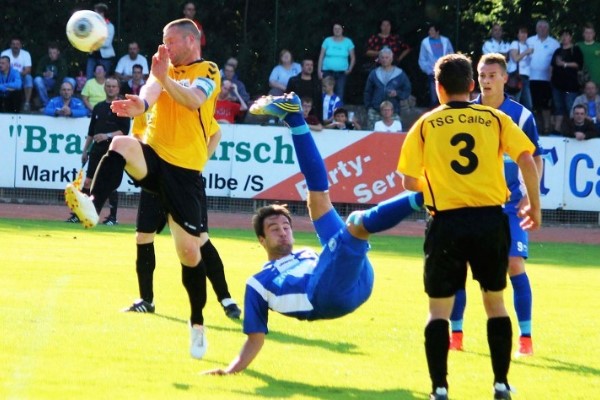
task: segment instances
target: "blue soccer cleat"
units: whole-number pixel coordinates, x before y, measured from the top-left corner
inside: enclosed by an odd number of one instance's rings
[[[263,96],[253,103],[249,110],[251,114],[260,115],[265,115],[274,116],[282,120],[283,120],[288,113],[302,113],[301,99],[293,92],[291,92],[282,96]]]

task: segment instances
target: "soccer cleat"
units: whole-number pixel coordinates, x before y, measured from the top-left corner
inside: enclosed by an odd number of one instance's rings
[[[70,217],[65,220],[65,222],[70,223],[79,223],[80,221],[78,217],[74,214],[72,213]]]
[[[104,225],[109,226],[113,226],[118,225],[118,221],[114,218],[109,216],[110,217],[105,218],[105,220],[101,223]]]
[[[515,352],[515,357],[532,356],[533,354],[533,348],[532,341],[531,337],[521,336],[520,335],[519,342],[519,348],[517,352]]]
[[[346,225],[348,225],[361,226],[364,213],[363,211],[354,211],[347,217],[346,221]]]
[[[83,193],[73,184],[68,184],[65,190],[65,201],[67,205],[78,218],[85,228],[90,228],[97,225],[99,217],[91,198]]]
[[[494,395],[493,399],[496,400],[510,400],[511,398],[511,389],[507,384],[501,383],[495,383],[494,388]]]
[[[450,342],[449,346],[449,350],[462,351],[463,351],[463,332],[461,331],[453,331],[451,334]]]
[[[155,311],[155,305],[142,299],[138,299],[129,307],[124,308],[122,311],[125,312],[150,313],[154,313]]]
[[[443,387],[437,387],[435,391],[430,394],[429,399],[432,400],[448,400],[448,393],[447,388]]]
[[[282,96],[263,96],[253,103],[249,110],[251,114],[260,115],[266,115],[278,117],[279,119],[283,120],[288,113],[302,113],[301,100],[294,92],[291,92]]]
[[[240,319],[241,313],[241,311],[237,304],[233,303],[223,307],[225,313],[228,318],[233,319]]]
[[[190,334],[190,355],[194,358],[198,359],[202,359],[205,354],[207,350],[208,344],[205,334],[205,330],[204,326],[197,325],[193,325],[189,324]]]

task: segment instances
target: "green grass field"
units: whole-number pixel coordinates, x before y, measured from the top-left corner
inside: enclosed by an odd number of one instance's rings
[[[0,371],[0,399],[354,399],[427,399],[429,381],[423,347],[423,330],[427,307],[421,276],[421,238],[375,237],[370,256],[377,272],[373,297],[354,313],[339,320],[306,323],[272,314],[265,348],[246,372],[235,376],[202,376],[200,371],[227,365],[245,340],[240,323],[227,319],[210,289],[205,315],[210,347],[204,360],[193,360],[188,356],[188,305],[171,237],[162,233],[156,240],[158,266],[155,275],[156,315],[119,313],[136,298],[134,227],[129,225],[89,230],[58,222],[0,220]],[[600,317],[600,249],[597,245],[531,244],[528,270],[534,289],[534,357],[513,361],[509,378],[518,391],[514,399],[600,399]],[[485,318],[476,283],[468,282],[469,299],[465,321],[465,352],[449,354],[450,399],[491,399],[492,376],[485,334]],[[265,254],[250,231],[213,229],[210,233],[226,264],[226,273],[233,296],[242,303],[245,279],[261,267]],[[317,246],[313,234],[296,234],[297,246]],[[512,310],[511,290],[505,299]],[[512,311],[514,330],[518,331]]]

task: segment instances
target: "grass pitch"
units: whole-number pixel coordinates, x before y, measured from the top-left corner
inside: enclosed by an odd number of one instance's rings
[[[333,321],[302,322],[271,313],[269,334],[263,350],[247,371],[235,376],[201,376],[201,371],[229,364],[245,340],[240,323],[227,319],[210,289],[205,315],[209,345],[205,360],[195,361],[188,356],[188,305],[171,237],[164,233],[156,238],[157,268],[155,275],[156,315],[119,313],[136,298],[134,227],[128,225],[90,230],[58,222],[0,220],[0,366],[0,399],[146,399],[427,399],[429,382],[423,347],[423,328],[428,306],[422,287],[421,238],[375,236],[370,257],[376,269],[375,290],[370,300],[353,314]],[[509,380],[518,389],[514,399],[593,399],[600,394],[600,349],[598,345],[600,318],[595,314],[600,307],[600,249],[595,245],[532,244],[527,268],[534,290],[534,357],[513,361]],[[491,399],[492,376],[485,333],[485,317],[476,283],[469,281],[465,329],[465,352],[450,354],[449,367],[450,395],[452,399]],[[210,233],[225,262],[228,282],[233,296],[242,304],[245,279],[263,265],[264,253],[250,230],[214,230]],[[314,235],[297,233],[297,246],[318,246]],[[518,332],[509,288],[506,298],[511,314],[516,338]]]

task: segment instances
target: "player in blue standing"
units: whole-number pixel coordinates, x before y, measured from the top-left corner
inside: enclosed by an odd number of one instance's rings
[[[514,302],[520,329],[519,349],[515,354],[519,356],[533,355],[533,349],[531,336],[532,330],[531,318],[532,312],[532,295],[531,286],[525,268],[524,260],[528,257],[528,233],[519,225],[520,219],[517,214],[520,202],[527,201],[523,184],[517,164],[505,155],[504,161],[506,183],[511,193],[510,198],[503,209],[509,218],[511,237],[511,246],[509,256],[509,275],[514,294]],[[538,132],[533,114],[522,105],[510,99],[504,92],[504,86],[508,77],[505,57],[497,52],[482,56],[477,66],[478,78],[481,94],[474,103],[486,105],[500,110],[509,116],[525,133],[537,148],[533,154],[540,178],[543,166],[540,152]],[[464,289],[456,293],[454,306],[450,319],[452,332],[450,350],[463,350],[463,316],[466,304],[466,294]]]
[[[289,125],[299,166],[308,186],[307,204],[310,216],[323,247],[321,256],[308,249],[293,251],[294,240],[290,213],[285,206],[275,204],[258,209],[253,219],[254,229],[259,241],[266,251],[269,260],[260,271],[247,280],[245,296],[245,314],[243,330],[248,337],[239,354],[225,369],[214,369],[205,373],[220,375],[240,372],[250,364],[262,348],[268,329],[267,325],[269,309],[299,320],[313,320],[338,318],[352,312],[367,300],[372,292],[374,273],[366,254],[369,249],[368,238],[370,234],[391,228],[423,204],[422,193],[401,194],[370,209],[352,213],[345,224],[333,207],[328,192],[328,177],[324,162],[315,144],[303,116],[300,99],[293,93],[279,97],[266,96],[258,100],[250,109],[250,113],[277,116]]]

